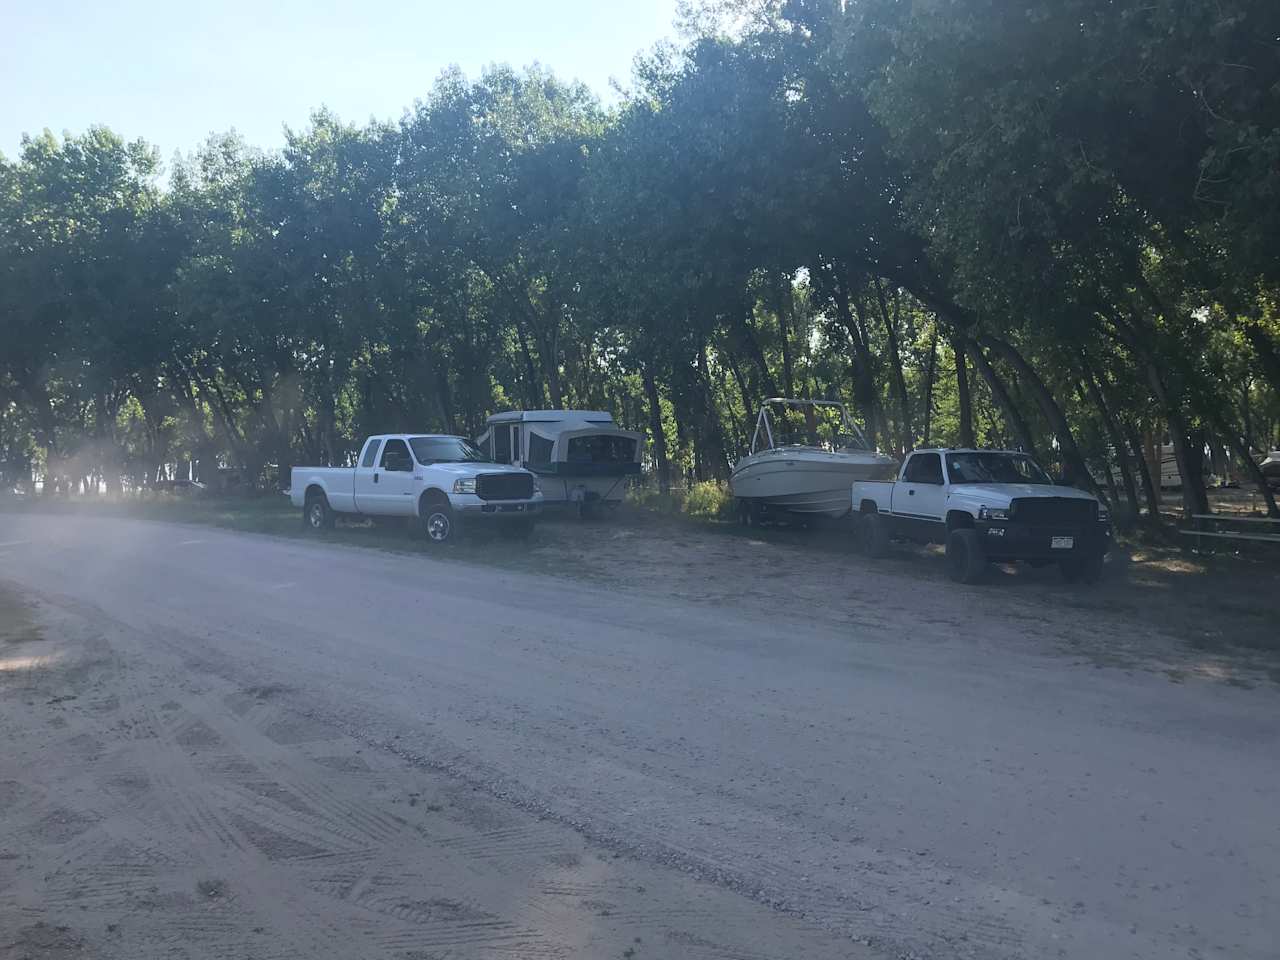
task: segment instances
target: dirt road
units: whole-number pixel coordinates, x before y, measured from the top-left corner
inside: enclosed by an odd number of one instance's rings
[[[1091,634],[1131,647],[1138,624],[1071,594],[1059,610],[1025,592],[971,591],[897,572],[834,579],[796,573],[791,548],[749,540],[673,545],[670,564],[638,587],[569,581],[442,560],[139,521],[0,516],[0,702],[0,957],[511,958],[1272,957],[1280,934],[1280,697],[1274,683],[1241,688],[1151,669],[1118,669],[1082,652]],[[606,534],[615,552],[641,559],[656,547],[624,530]]]

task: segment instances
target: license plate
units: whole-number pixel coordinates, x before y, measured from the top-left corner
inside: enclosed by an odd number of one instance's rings
[[[1051,537],[1051,549],[1072,549],[1074,546],[1074,537]]]

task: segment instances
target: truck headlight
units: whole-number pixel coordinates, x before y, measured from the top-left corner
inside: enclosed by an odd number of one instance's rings
[[[539,478],[535,475],[532,481],[532,491],[534,495],[541,495],[542,490]]]
[[[476,478],[463,478],[455,481],[452,490],[454,494],[475,494],[476,490]]]
[[[1104,507],[1098,507],[1097,516],[1098,521],[1103,523],[1110,522],[1110,513],[1108,509]]]
[[[1007,521],[1010,517],[1008,508],[990,508],[984,505],[979,508],[979,519],[990,521]]]

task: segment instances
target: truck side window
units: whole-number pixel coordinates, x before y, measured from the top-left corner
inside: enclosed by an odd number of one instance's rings
[[[361,464],[362,468],[369,468],[374,466],[380,441],[378,438],[371,438],[367,443],[362,457]]]
[[[944,481],[940,456],[936,453],[912,454],[903,477],[906,482],[935,485],[942,485]]]
[[[388,439],[385,444],[381,460],[381,467],[388,472],[412,472],[413,464],[408,448],[404,441],[400,439]]]

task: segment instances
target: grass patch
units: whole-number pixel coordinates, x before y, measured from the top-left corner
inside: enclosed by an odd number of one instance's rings
[[[665,493],[654,487],[633,488],[627,495],[626,504],[636,508],[670,516],[684,516],[700,520],[723,520],[732,518],[734,501],[727,485],[718,481],[700,481],[683,490],[672,490]]]

